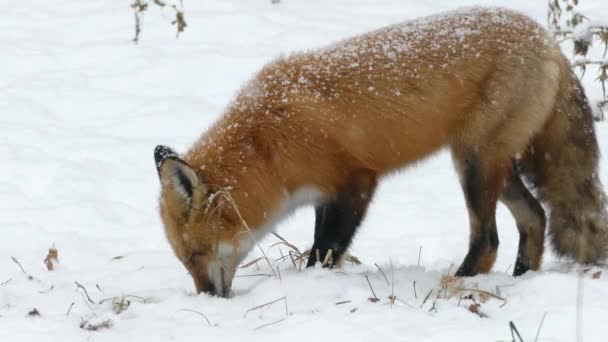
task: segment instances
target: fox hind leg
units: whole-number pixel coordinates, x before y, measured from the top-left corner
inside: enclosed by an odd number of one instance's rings
[[[506,182],[505,188],[500,197],[500,201],[505,205],[515,219],[519,234],[519,244],[516,262],[513,273],[515,277],[523,274],[529,270],[539,270],[544,248],[544,243],[546,219],[545,213],[543,208],[536,198],[532,195],[516,172],[513,172]]]

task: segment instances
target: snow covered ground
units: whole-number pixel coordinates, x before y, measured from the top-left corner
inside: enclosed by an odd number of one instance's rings
[[[533,341],[542,318],[546,314],[538,341],[575,341],[577,336],[577,287],[582,288],[578,324],[584,341],[605,341],[608,335],[608,271],[593,280],[593,269],[580,278],[574,266],[546,254],[543,270],[515,279],[509,275],[518,245],[515,224],[504,208],[499,207],[498,220],[501,244],[494,272],[465,280],[463,286],[501,295],[506,302],[471,291],[453,293],[455,285],[442,290],[441,277],[455,270],[467,250],[468,226],[464,200],[446,152],[384,181],[350,251],[365,263],[338,271],[313,269],[297,272],[289,262],[274,264],[280,268],[281,278],[263,276],[271,271],[262,263],[240,271],[234,283],[235,297],[229,300],[194,294],[192,281],[167,244],[157,212],[158,180],[152,157],[153,146],[163,142],[183,152],[218,115],[242,83],[266,62],[281,53],[320,46],[347,36],[403,20],[465,5],[501,5],[521,10],[545,23],[546,1],[434,0],[283,0],[276,6],[268,0],[185,0],[188,29],[176,41],[171,10],[148,9],[139,46],[132,43],[133,17],[128,1],[3,1],[0,25],[0,153],[3,157],[0,180],[0,341],[244,341],[309,341],[313,339],[339,341],[511,341],[509,321],[513,321],[525,341]],[[302,249],[312,244],[313,211],[302,210],[280,225],[278,233]],[[582,1],[582,11],[599,18],[608,16],[606,1]],[[59,263],[54,271],[47,271],[43,259],[53,243],[59,251]],[[608,156],[608,123],[597,124],[602,151]],[[112,326],[94,331],[79,328],[83,320],[95,327],[107,320]],[[462,297],[472,293],[484,318],[468,310],[473,301]],[[245,314],[248,309],[283,297],[287,300]],[[603,183],[608,184],[608,159],[602,160]],[[600,86],[585,81],[589,94],[596,94]],[[380,301],[372,302],[366,274]],[[117,315],[121,298],[130,301],[130,306]],[[389,286],[374,264],[379,264],[393,286]],[[282,252],[273,247],[267,254],[276,259]],[[278,240],[271,237],[261,243],[266,248]],[[387,298],[393,292],[397,299],[392,306]],[[91,304],[76,283],[86,288]],[[40,316],[28,315],[35,307]],[[11,257],[20,263],[30,280]],[[199,313],[208,316],[210,327]]]

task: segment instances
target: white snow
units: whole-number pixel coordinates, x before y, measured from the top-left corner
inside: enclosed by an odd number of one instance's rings
[[[188,28],[176,41],[171,8],[160,11],[152,4],[145,16],[140,45],[133,45],[133,14],[127,1],[22,1],[3,2],[0,24],[0,153],[4,158],[0,180],[0,341],[244,341],[309,341],[313,339],[339,341],[510,341],[509,321],[513,321],[525,341],[534,341],[543,314],[547,314],[537,341],[575,341],[577,336],[577,322],[584,341],[605,341],[608,334],[608,269],[594,268],[579,278],[576,265],[555,259],[548,248],[541,272],[531,272],[517,279],[510,276],[518,244],[517,227],[504,207],[498,209],[500,249],[493,273],[466,279],[463,286],[500,294],[508,302],[490,298],[479,307],[484,319],[466,309],[474,302],[456,297],[436,299],[442,275],[453,273],[467,251],[468,225],[463,196],[448,155],[443,153],[383,181],[350,251],[365,263],[334,271],[319,269],[295,270],[290,262],[273,262],[281,277],[265,276],[273,273],[264,262],[239,271],[233,284],[234,296],[230,300],[194,294],[193,281],[169,248],[157,213],[159,185],[152,151],[157,144],[166,144],[183,153],[216,118],[241,86],[265,63],[281,54],[320,47],[350,36],[409,19],[469,5],[501,5],[520,10],[545,23],[546,1],[442,0],[424,2],[415,0],[284,0],[273,6],[269,0],[184,0]],[[279,224],[278,233],[303,250],[312,244],[314,211],[305,209]],[[608,2],[587,0],[582,11],[600,20],[608,16]],[[260,242],[272,260],[288,252],[286,246],[268,248],[279,240],[273,237]],[[59,263],[49,272],[42,261],[53,244],[58,248]],[[602,152],[608,156],[608,123],[597,124]],[[599,85],[586,75],[585,86],[592,99],[598,97]],[[109,327],[91,331],[79,328],[83,320],[94,326],[109,320]],[[248,309],[283,297],[287,300],[247,313]],[[608,159],[602,159],[601,178],[608,185]],[[380,302],[368,301],[372,295],[364,275],[368,277]],[[122,297],[131,304],[117,315]],[[393,286],[389,286],[374,264],[378,263]],[[92,304],[74,282],[84,285]],[[398,300],[391,306],[388,297],[393,291]],[[255,249],[244,262],[261,256]],[[16,257],[31,281],[10,257]],[[41,316],[27,316],[35,307]],[[423,299],[431,289],[436,289],[424,304]],[[599,279],[592,279],[593,273],[603,271]],[[207,315],[211,327],[199,313]]]

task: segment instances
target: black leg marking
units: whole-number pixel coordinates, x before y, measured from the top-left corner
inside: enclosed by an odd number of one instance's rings
[[[495,260],[497,247],[499,243],[495,220],[496,198],[495,193],[499,183],[497,177],[500,175],[488,174],[488,170],[483,170],[477,154],[471,153],[463,161],[456,160],[464,164],[460,169],[462,173],[461,180],[469,213],[470,227],[470,237],[469,250],[463,262],[457,271],[455,276],[473,276],[480,272],[488,272],[491,268]]]
[[[539,269],[544,248],[544,236],[546,221],[545,213],[541,205],[525,186],[518,175],[515,172],[509,179],[503,192],[500,199],[507,207],[515,219],[520,237],[517,257],[513,273],[514,276],[519,276],[531,269]]]
[[[307,263],[307,267],[314,266],[316,262],[324,262],[330,250],[332,262],[323,266],[333,266],[340,262],[342,257],[349,246],[357,229],[361,223],[364,217],[376,186],[376,179],[375,175],[368,172],[353,177],[344,188],[344,191],[338,194],[335,199],[327,203],[316,208],[315,231],[314,241],[309,258]],[[317,260],[317,249],[319,256],[319,260]]]

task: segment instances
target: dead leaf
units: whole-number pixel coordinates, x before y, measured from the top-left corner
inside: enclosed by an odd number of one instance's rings
[[[602,271],[598,271],[592,274],[592,279],[599,279],[601,277],[602,273]]]
[[[481,306],[481,304],[475,303],[473,304],[471,304],[468,308],[469,311],[476,314],[480,317],[482,318],[486,318],[487,316],[486,314],[482,313],[479,309]]]
[[[54,263],[58,263],[58,252],[54,244],[49,250],[47,255],[44,261],[48,270],[51,271],[54,269]]]
[[[90,322],[85,320],[81,322],[80,327],[82,329],[90,331],[96,331],[102,329],[107,329],[111,328],[113,324],[111,320],[107,319],[99,322],[93,323]]]
[[[28,314],[29,317],[35,317],[40,316],[40,315],[39,311],[35,308],[31,310]]]

